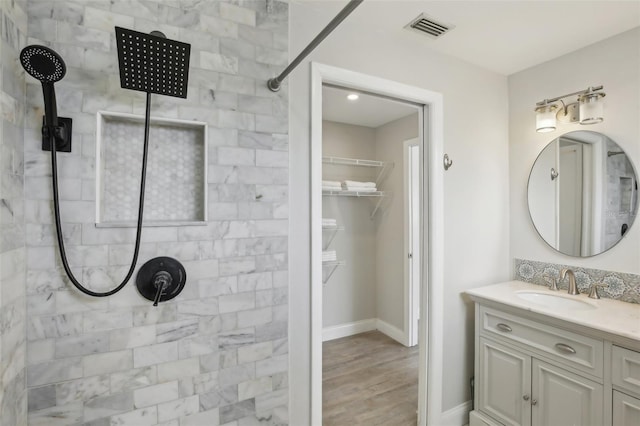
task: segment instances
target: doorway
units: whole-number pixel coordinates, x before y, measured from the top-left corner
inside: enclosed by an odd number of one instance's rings
[[[311,281],[311,424],[322,425],[322,383],[323,279],[323,275],[322,196],[322,90],[323,84],[334,85],[418,105],[419,131],[418,139],[424,147],[419,155],[420,169],[426,171],[420,175],[421,191],[420,204],[423,213],[420,218],[419,239],[420,291],[419,314],[424,320],[419,322],[418,332],[419,348],[418,397],[418,425],[424,425],[437,419],[441,412],[442,365],[443,291],[443,177],[444,171],[442,167],[443,143],[442,96],[434,92],[363,74],[324,65],[312,63],[311,91],[312,95],[311,120]]]

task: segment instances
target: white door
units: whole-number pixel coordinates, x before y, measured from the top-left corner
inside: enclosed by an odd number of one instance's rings
[[[405,207],[404,211],[405,223],[405,323],[405,337],[407,346],[415,346],[418,342],[418,337],[420,313],[420,210],[421,203],[420,196],[420,150],[418,138],[404,142],[404,179]]]
[[[528,204],[531,217],[536,228],[541,237],[554,248],[558,249],[558,179],[553,177],[558,170],[559,143],[556,139],[551,146],[553,149],[544,149],[540,154],[530,174],[528,187]]]
[[[576,256],[581,255],[582,237],[582,209],[583,179],[583,152],[581,143],[568,142],[561,139],[560,147],[559,186],[559,250],[564,253]]]
[[[600,426],[604,424],[603,411],[603,386],[590,380],[534,359],[532,373],[532,426]]]

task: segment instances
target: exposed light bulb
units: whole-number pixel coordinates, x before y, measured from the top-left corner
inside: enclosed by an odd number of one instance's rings
[[[355,100],[359,99],[359,95],[354,93],[352,93],[347,96],[347,99],[351,101],[355,101]]]

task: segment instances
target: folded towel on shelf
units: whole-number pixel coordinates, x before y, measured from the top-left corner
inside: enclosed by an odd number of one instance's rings
[[[343,189],[342,187],[328,186],[323,186],[322,189],[324,191],[342,191]]]
[[[327,251],[323,251],[322,254],[322,260],[323,262],[330,261],[336,261],[337,259],[337,254],[335,250],[331,250]]]
[[[342,187],[341,182],[337,181],[323,180],[322,182],[322,186],[325,187]]]
[[[354,187],[365,187],[376,188],[376,183],[374,182],[364,182],[348,180],[343,181],[343,186]]]
[[[337,220],[332,218],[323,218],[322,221],[322,225],[325,226],[337,226]]]

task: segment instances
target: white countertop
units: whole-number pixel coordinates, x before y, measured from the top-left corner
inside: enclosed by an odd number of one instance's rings
[[[567,294],[566,290],[553,291],[544,286],[536,285],[516,280],[468,290],[466,292],[475,302],[485,300],[495,302],[580,325],[594,329],[632,339],[640,342],[640,304],[628,303],[610,299],[591,299],[585,294],[573,296]],[[570,299],[584,301],[597,307],[596,309],[584,310],[562,310],[523,300],[517,296],[517,291],[532,291],[570,298]]]

